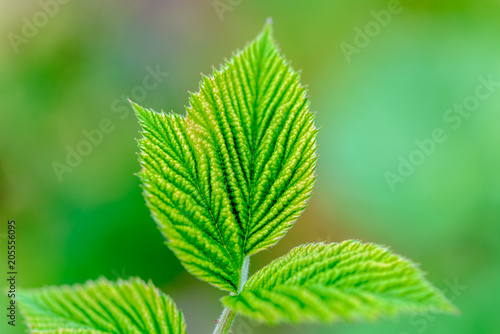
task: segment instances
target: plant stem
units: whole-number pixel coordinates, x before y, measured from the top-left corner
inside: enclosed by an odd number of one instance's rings
[[[243,287],[247,281],[248,280],[248,276],[250,260],[250,256],[246,256],[244,259],[242,267],[240,274],[240,283],[238,289],[238,293],[240,293],[242,291]]]
[[[232,311],[228,308],[224,308],[224,309],[218,321],[218,323],[213,333],[214,334],[225,334],[230,333],[231,327],[234,320],[236,316],[236,313]],[[238,293],[242,291],[243,287],[246,282],[248,278],[249,265],[250,261],[250,256],[248,256],[244,259],[240,274],[240,281],[238,289]]]
[[[218,321],[218,323],[213,333],[214,334],[223,334],[230,333],[231,327],[234,320],[236,316],[236,313],[227,308],[225,308],[223,312]]]

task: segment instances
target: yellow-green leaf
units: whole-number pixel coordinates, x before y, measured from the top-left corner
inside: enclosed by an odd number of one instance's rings
[[[18,294],[18,299],[30,332],[35,334],[186,334],[186,327],[182,313],[177,310],[175,305],[171,299],[150,283],[146,283],[136,278],[114,282],[102,278],[94,282],[90,281],[82,285],[52,287],[30,290],[25,290]]]
[[[240,283],[242,265],[245,257],[254,254],[275,244],[284,235],[304,209],[313,187],[316,158],[316,130],[305,89],[299,82],[299,76],[281,55],[272,37],[271,27],[268,23],[261,34],[210,76],[204,76],[198,92],[191,95],[186,117],[170,113],[158,113],[133,104],[143,130],[143,137],[139,142],[140,148],[141,178],[147,203],[168,244],[190,273],[222,289],[236,292]]]
[[[384,247],[368,243],[364,244],[356,241],[345,241],[341,243],[326,244],[322,243],[308,244],[297,247],[259,271],[247,282],[240,294],[223,298],[223,304],[238,313],[261,322],[273,324],[283,323],[320,322],[331,322],[337,320],[370,320],[382,316],[388,316],[404,313],[433,312],[456,313],[457,309],[447,300],[445,296],[425,279],[423,273],[414,263],[390,251]]]

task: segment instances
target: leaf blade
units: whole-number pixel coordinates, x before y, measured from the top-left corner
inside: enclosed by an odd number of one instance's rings
[[[244,258],[272,246],[282,238],[304,209],[311,193],[315,178],[317,132],[304,87],[299,83],[299,76],[280,54],[268,23],[257,38],[236,54],[209,77],[204,76],[198,93],[191,93],[186,117],[156,113],[133,104],[143,129],[143,137],[140,141],[141,179],[147,204],[170,247],[190,273],[224,290],[236,293],[241,279],[240,271]]]
[[[456,313],[457,309],[436,289],[425,279],[422,272],[410,261],[391,252],[386,247],[349,240],[341,243],[331,244],[308,244],[294,248],[290,252],[259,271],[249,280],[239,295],[225,297],[221,300],[225,306],[241,314],[262,322],[273,324],[283,323],[320,322],[363,320],[369,320],[384,316],[390,316],[401,313],[425,312],[429,311],[449,313]]]
[[[173,301],[150,283],[146,283],[139,279],[133,278],[127,281],[121,280],[112,283],[102,278],[94,282],[90,281],[82,285],[55,287],[21,291],[18,296],[22,312],[32,333],[103,334],[135,333],[180,334],[186,334],[186,327],[182,313],[178,311]]]

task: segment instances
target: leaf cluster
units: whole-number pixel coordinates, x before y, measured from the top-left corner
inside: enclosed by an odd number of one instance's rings
[[[173,251],[187,271],[201,280],[230,293],[221,300],[226,309],[214,333],[227,333],[235,313],[269,324],[364,320],[410,312],[456,312],[455,307],[425,279],[421,270],[410,261],[381,246],[351,240],[332,244],[316,243],[299,246],[258,271],[248,279],[249,260],[251,256],[276,244],[293,225],[305,208],[313,188],[317,158],[316,147],[317,129],[314,124],[314,114],[310,112],[306,90],[300,83],[299,76],[281,54],[272,36],[271,24],[267,23],[260,35],[242,50],[237,52],[210,76],[203,76],[199,91],[191,94],[185,117],[174,113],[156,112],[132,103],[142,128],[142,137],[139,141],[140,177],[146,202],[169,248]],[[184,318],[171,299],[149,283],[136,279],[114,282],[101,279],[81,285],[43,288],[21,292],[20,301],[32,333],[163,333],[176,334],[187,333]]]

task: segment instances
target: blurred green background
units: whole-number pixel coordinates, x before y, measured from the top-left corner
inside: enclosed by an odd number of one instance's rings
[[[151,280],[174,298],[187,317],[189,333],[210,333],[221,310],[218,300],[222,293],[188,275],[165,245],[145,206],[135,173],[138,169],[136,141],[139,127],[125,100],[128,96],[146,107],[183,112],[190,91],[197,91],[201,72],[206,74],[259,33],[267,17],[273,18],[276,39],[295,69],[302,69],[302,82],[307,85],[320,130],[318,176],[315,192],[305,213],[279,245],[254,257],[251,270],[256,270],[292,247],[307,242],[325,240],[332,242],[353,238],[389,245],[397,252],[417,261],[435,284],[463,311],[460,317],[438,315],[408,316],[371,323],[269,328],[240,319],[236,320],[235,334],[268,333],[396,333],[500,333],[500,97],[500,86],[479,88],[490,96],[478,100],[473,98],[482,79],[500,82],[500,2],[494,0],[464,1],[401,0],[396,14],[381,15],[394,6],[385,1],[266,1],[262,0],[154,1],[0,1],[0,116],[0,207],[3,222],[16,218],[18,245],[18,286],[27,287],[83,282],[103,275],[111,279],[136,275]],[[437,144],[409,176],[390,186],[386,172],[397,174],[401,158],[419,157],[416,140],[425,141],[439,127],[446,134],[446,142]],[[106,118],[113,126],[70,170],[57,176],[53,162],[64,164],[69,150],[78,148],[86,138],[84,132],[97,129]],[[6,325],[5,308],[7,299],[2,292],[0,333],[16,334],[26,332],[19,315],[15,329]],[[471,114],[449,123],[444,119],[454,104],[470,103]],[[156,87],[145,90],[143,81],[150,71],[161,71]],[[8,228],[3,223],[1,265],[6,269],[5,236]],[[358,49],[347,55],[342,50],[347,44]],[[359,37],[366,28],[371,36]]]

